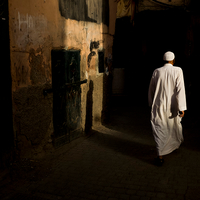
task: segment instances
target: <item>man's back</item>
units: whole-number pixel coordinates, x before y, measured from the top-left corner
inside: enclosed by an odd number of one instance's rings
[[[178,102],[179,98],[177,98],[179,95],[184,86],[183,76],[182,69],[179,67],[174,67],[173,65],[169,64],[165,64],[164,66],[155,70],[153,74],[150,86],[149,99],[149,104],[152,106],[157,106],[161,109],[167,110],[171,109],[178,111],[179,109],[179,105],[180,103]]]

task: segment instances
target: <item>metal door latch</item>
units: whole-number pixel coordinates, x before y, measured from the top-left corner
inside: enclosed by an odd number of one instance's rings
[[[72,83],[67,83],[61,88],[65,90],[70,87],[77,86],[82,84],[87,83],[87,79],[85,79],[85,80]],[[44,97],[46,97],[48,93],[53,93],[53,88],[49,89],[44,89],[43,92]]]
[[[87,79],[85,79],[85,80],[72,83],[66,83],[65,86],[69,87],[76,86],[86,83],[87,83]]]

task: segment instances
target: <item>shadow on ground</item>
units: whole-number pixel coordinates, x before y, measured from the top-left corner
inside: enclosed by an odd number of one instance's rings
[[[133,102],[131,97],[124,96],[120,96],[112,98],[112,105],[110,111],[110,118],[109,122],[100,127],[95,127],[93,130],[93,137],[89,138],[97,145],[103,146],[108,149],[114,150],[116,153],[120,153],[128,156],[136,158],[141,161],[151,164],[153,164],[153,161],[156,155],[156,151],[150,124],[150,111],[147,105],[146,106],[142,106],[138,104],[136,106]]]
[[[141,161],[145,162],[149,164],[153,164],[153,159],[155,155],[154,145],[149,143],[143,143],[142,138],[136,138],[128,136],[120,137],[116,134],[115,135],[116,131],[105,129],[107,130],[102,132],[95,130],[93,130],[93,132],[94,136],[89,139],[97,145],[101,145],[106,149],[110,149],[118,154],[122,154],[131,158],[136,158]],[[110,132],[111,134],[108,133]]]
[[[137,158],[137,159],[150,164],[153,164],[153,161],[156,155],[156,148],[152,133],[150,122],[150,108],[143,102],[139,102],[135,103],[131,97],[124,96],[126,97],[120,96],[122,97],[113,97],[112,101],[112,105],[110,111],[110,119],[108,124],[104,124],[104,128],[98,128],[92,131],[95,136],[91,139],[98,145],[102,145],[106,148],[111,149],[117,152],[128,156]],[[184,148],[194,151],[200,151],[199,140],[200,142],[200,135],[196,125],[193,124],[193,120],[190,120],[190,112],[186,113],[186,117],[182,120],[183,129],[184,141],[179,149]],[[177,156],[181,150],[178,150],[166,156],[166,158],[177,157]]]

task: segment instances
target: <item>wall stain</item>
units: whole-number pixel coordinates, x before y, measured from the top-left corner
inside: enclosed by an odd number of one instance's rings
[[[40,84],[38,83],[44,82],[46,81],[45,72],[45,68],[43,66],[43,53],[41,49],[42,48],[38,48],[36,51],[33,49],[30,50],[29,56],[30,68],[31,68],[30,77],[32,84],[33,85]]]
[[[90,64],[92,57],[96,55],[96,52],[92,50],[94,49],[98,49],[100,44],[100,42],[98,41],[91,41],[90,46],[90,54],[88,55],[88,59],[87,64],[88,62],[88,68],[90,68]]]
[[[44,138],[46,137],[48,130],[52,120],[52,95],[49,94],[48,96],[44,98],[41,91],[46,88],[51,87],[51,84],[44,84],[46,85],[36,86],[24,87],[19,89],[18,91],[13,93],[13,101],[15,109],[14,110],[14,123],[16,128],[17,136],[17,143],[20,144],[20,150],[24,146],[26,146],[26,144],[21,144],[24,143],[22,138],[25,138],[32,145],[39,145],[44,142]]]
[[[98,49],[100,44],[100,42],[98,41],[91,41],[90,46],[90,51],[92,52],[93,49]]]

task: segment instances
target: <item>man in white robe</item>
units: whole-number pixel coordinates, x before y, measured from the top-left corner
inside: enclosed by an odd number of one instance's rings
[[[178,149],[183,140],[181,120],[184,116],[184,112],[187,108],[186,103],[186,99],[184,81],[182,69],[179,67],[174,67],[175,55],[171,52],[165,52],[163,59],[167,62],[164,66],[155,70],[152,76],[149,88],[148,98],[149,102],[149,106],[151,106],[151,122],[153,134],[156,144],[157,152],[158,156],[156,159],[156,165],[162,165],[164,161],[163,156],[170,153],[175,150]]]

